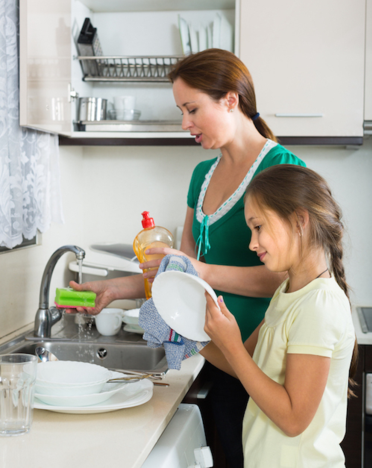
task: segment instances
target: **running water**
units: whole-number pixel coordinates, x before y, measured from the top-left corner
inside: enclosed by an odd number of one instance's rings
[[[82,284],[82,267],[83,259],[78,259],[77,262],[79,267],[78,278],[78,284]]]

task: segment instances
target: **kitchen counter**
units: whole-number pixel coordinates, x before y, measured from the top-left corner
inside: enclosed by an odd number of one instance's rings
[[[359,345],[372,345],[372,332],[366,333],[363,332],[361,328],[357,312],[356,311],[356,307],[358,306],[353,306],[352,309],[352,314],[353,322],[356,334],[357,341]]]
[[[43,468],[47,467],[58,468],[103,468],[107,467],[140,468],[151,451],[202,368],[204,363],[204,358],[198,355],[183,361],[181,371],[169,370],[162,382],[170,383],[169,387],[154,386],[154,394],[150,401],[140,406],[106,413],[80,415],[59,413],[42,410],[34,410],[34,421],[29,435],[14,437],[0,437],[0,468]]]

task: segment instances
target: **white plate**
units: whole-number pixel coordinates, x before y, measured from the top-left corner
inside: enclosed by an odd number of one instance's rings
[[[190,37],[191,49],[193,54],[197,53],[199,50],[199,48],[197,32],[191,24],[189,24],[189,31]]]
[[[207,49],[207,32],[205,27],[200,27],[199,32],[198,30],[199,36],[199,50],[202,51]]]
[[[131,407],[142,405],[151,399],[153,394],[153,383],[146,379],[139,381],[139,389],[133,394],[129,396],[125,391],[119,391],[108,400],[102,403],[90,406],[78,407],[69,407],[53,406],[42,403],[35,399],[34,406],[35,409],[40,409],[63,413],[76,414],[89,414],[109,412]],[[136,384],[128,384],[132,386]]]
[[[35,397],[41,402],[49,405],[61,407],[81,407],[90,406],[101,403],[107,400],[119,391],[125,391],[127,395],[131,397],[135,393],[140,389],[139,382],[134,383],[106,383],[103,387],[101,392],[92,394],[84,395],[62,396],[39,394],[35,393]],[[124,374],[117,372],[112,372],[114,378],[125,376]]]
[[[185,20],[179,16],[178,16],[181,41],[184,55],[189,55],[191,52],[191,47],[189,33],[189,29],[186,20]]]
[[[152,295],[154,303],[159,313],[168,326],[169,326],[179,334],[191,340],[200,341],[210,341],[210,337],[204,331],[206,307],[205,289],[211,295],[218,307],[217,297],[215,293],[208,283],[196,276],[177,271],[166,271],[155,278],[152,288]]]
[[[220,48],[228,51],[233,52],[233,41],[234,43],[233,34],[233,29],[231,25],[224,15],[221,15],[220,40]]]
[[[220,48],[220,38],[221,22],[221,18],[219,14],[217,12],[216,14],[213,23],[213,31],[212,40],[213,48]]]
[[[137,326],[135,325],[128,324],[124,326],[123,329],[128,332],[141,334],[142,335],[144,334],[144,330],[138,325]]]
[[[208,26],[207,27],[207,48],[213,48],[213,23],[212,23]]]

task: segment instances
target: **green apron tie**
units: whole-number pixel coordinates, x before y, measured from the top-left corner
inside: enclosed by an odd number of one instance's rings
[[[199,260],[201,251],[201,248],[204,241],[204,249],[203,254],[204,256],[211,247],[209,241],[209,227],[208,225],[209,217],[207,214],[203,219],[203,220],[200,227],[200,233],[199,237],[197,241],[198,251],[197,256],[197,260]],[[203,233],[204,235],[204,240],[203,237]]]

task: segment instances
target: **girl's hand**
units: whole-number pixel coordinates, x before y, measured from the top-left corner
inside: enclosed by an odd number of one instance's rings
[[[95,308],[87,307],[76,307],[76,309],[66,309],[66,313],[75,313],[73,312],[87,313],[91,315],[96,315],[100,313],[102,309],[108,306],[114,299],[112,288],[109,285],[107,280],[102,281],[96,281],[79,284],[71,280],[69,284],[75,291],[91,291],[97,294],[96,295]]]
[[[149,270],[143,273],[143,277],[148,279],[149,282],[152,283],[156,275],[161,262],[164,256],[167,255],[186,256],[192,263],[192,264],[200,276],[200,272],[202,263],[193,258],[178,250],[167,247],[162,248],[151,248],[146,250],[145,254],[147,258],[151,258],[150,260],[139,265],[142,270]]]
[[[205,324],[204,330],[210,337],[215,344],[220,348],[223,353],[233,348],[237,345],[242,344],[242,340],[240,330],[235,318],[228,310],[223,300],[222,296],[217,297],[220,308],[219,310],[211,296],[206,292],[206,296],[207,304]]]

